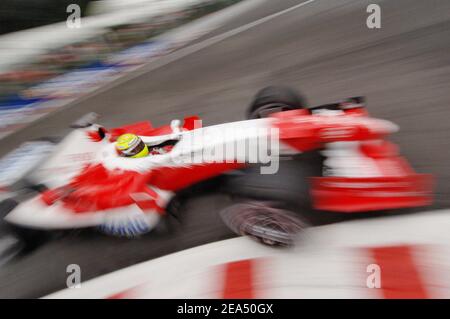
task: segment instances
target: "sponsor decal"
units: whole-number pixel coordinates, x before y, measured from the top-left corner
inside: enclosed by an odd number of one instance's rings
[[[278,128],[262,127],[243,127],[229,126],[231,127],[218,126],[200,130],[194,130],[188,139],[187,136],[183,142],[177,145],[180,152],[171,152],[170,154],[174,163],[181,165],[221,163],[259,163],[264,165],[260,167],[261,174],[275,174],[279,168],[279,157],[280,151],[279,132]]]

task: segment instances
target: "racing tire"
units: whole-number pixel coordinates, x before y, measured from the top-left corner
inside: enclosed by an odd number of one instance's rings
[[[289,247],[294,245],[302,231],[307,227],[307,223],[299,218],[296,214],[288,210],[276,207],[275,203],[255,201],[247,201],[249,202],[238,203],[230,206],[221,211],[220,215],[225,224],[235,233],[242,236],[247,236],[267,246],[282,247]]]
[[[49,231],[26,228],[14,225],[5,221],[4,218],[10,212],[18,205],[18,202],[12,199],[7,199],[0,203],[0,220],[1,218],[0,227],[1,231],[5,233],[9,233],[19,240],[22,245],[23,252],[28,252],[33,250],[37,248],[52,238],[53,234]]]
[[[242,169],[233,171],[226,174],[221,190],[234,198],[239,198],[252,199],[260,201],[270,201],[283,202],[290,209],[296,211],[301,211],[303,216],[308,215],[312,205],[311,201],[309,179],[313,176],[320,176],[322,172],[322,164],[323,158],[320,152],[310,152],[290,158],[282,159],[279,162],[278,171],[274,174],[269,175],[261,174],[261,165],[249,165]]]
[[[247,119],[255,119],[267,117],[270,113],[300,109],[306,108],[306,100],[300,93],[289,87],[277,86],[269,86],[262,89],[257,93],[247,111]]]
[[[10,230],[9,224],[3,219],[17,206],[17,202],[11,199],[5,199],[7,200],[3,200],[0,204],[0,221],[1,219],[0,226],[0,230],[2,233]]]

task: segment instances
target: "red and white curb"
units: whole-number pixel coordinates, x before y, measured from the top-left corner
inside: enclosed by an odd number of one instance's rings
[[[287,249],[276,249],[264,246],[246,238],[237,238],[201,246],[146,262],[82,283],[80,288],[66,289],[44,298],[241,298],[450,298],[450,209],[416,215],[349,222],[309,229],[295,248]]]

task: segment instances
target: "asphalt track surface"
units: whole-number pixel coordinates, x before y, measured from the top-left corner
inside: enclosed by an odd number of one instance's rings
[[[434,173],[437,177],[437,192],[435,208],[450,207],[450,148],[448,144],[450,137],[450,41],[450,2],[446,0],[400,0],[390,1],[330,0],[316,0],[196,52],[80,102],[76,105],[50,116],[7,138],[7,143],[2,142],[1,154],[22,141],[40,136],[61,136],[67,133],[67,127],[72,121],[85,113],[94,111],[102,116],[101,122],[107,126],[114,126],[149,118],[156,126],[194,113],[203,118],[205,125],[243,119],[246,106],[259,88],[273,84],[284,84],[299,88],[308,98],[311,105],[332,102],[348,96],[367,95],[370,113],[375,116],[391,120],[400,125],[401,131],[391,138],[400,145],[402,152],[419,172]],[[183,209],[183,222],[171,236],[152,234],[136,240],[111,238],[97,234],[74,234],[48,244],[30,254],[0,268],[0,298],[39,297],[65,287],[67,264],[80,264],[82,271],[82,281],[120,268],[187,248],[233,236],[220,221],[217,212],[228,200],[217,193],[197,197],[187,202]],[[234,18],[225,25],[205,37],[211,37],[304,2],[300,0],[268,0],[252,10]],[[382,9],[382,28],[370,30],[366,26],[366,6],[371,3],[379,3]]]

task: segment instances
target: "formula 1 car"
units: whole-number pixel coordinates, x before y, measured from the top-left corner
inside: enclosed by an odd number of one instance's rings
[[[267,244],[291,245],[295,235],[306,226],[301,214],[301,207],[310,206],[315,209],[343,213],[353,213],[421,206],[431,204],[432,180],[430,176],[416,173],[398,153],[397,148],[385,140],[386,136],[396,131],[398,127],[389,121],[369,117],[362,97],[351,98],[341,102],[306,109],[304,99],[292,89],[280,87],[269,87],[259,91],[247,112],[247,120],[204,127],[197,116],[185,118],[183,123],[177,120],[166,126],[155,128],[147,121],[111,129],[95,124],[96,116],[90,113],[72,125],[74,130],[59,143],[43,140],[29,144],[4,160],[1,179],[3,193],[0,216],[30,246],[39,242],[37,235],[47,231],[96,227],[104,233],[119,236],[135,237],[151,231],[164,219],[177,195],[192,186],[219,176],[227,176],[223,189],[238,199],[237,203],[221,212],[224,222],[238,234],[252,236]],[[114,142],[124,132],[139,135],[150,150],[150,155],[143,158],[125,158],[117,153]],[[29,151],[37,144],[37,151]],[[319,155],[308,159],[308,154]],[[312,163],[308,169],[304,163]]]

